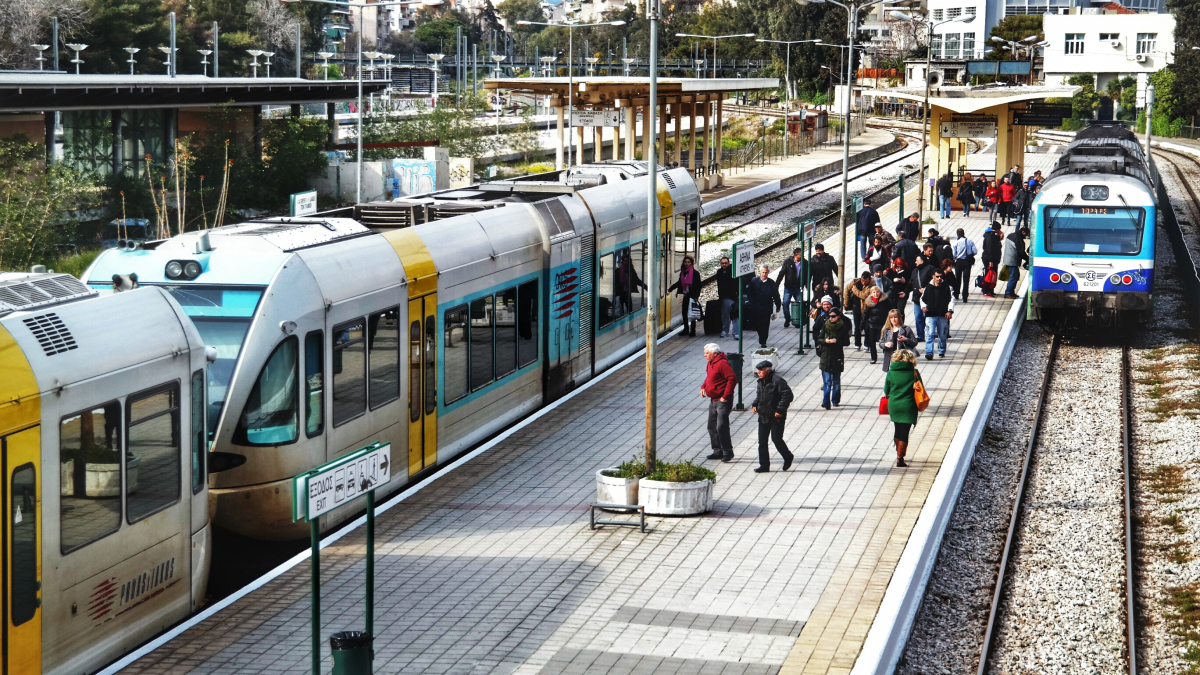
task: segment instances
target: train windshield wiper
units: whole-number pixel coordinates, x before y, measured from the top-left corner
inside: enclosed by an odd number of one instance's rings
[[[1047,232],[1051,229],[1063,210],[1074,200],[1074,194],[1068,194],[1066,198],[1062,204],[1055,209],[1057,209],[1046,226]]]
[[[1140,233],[1141,229],[1141,225],[1139,221],[1135,216],[1133,212],[1133,208],[1128,204],[1123,195],[1119,194],[1117,196],[1125,207],[1128,216],[1131,222]]]

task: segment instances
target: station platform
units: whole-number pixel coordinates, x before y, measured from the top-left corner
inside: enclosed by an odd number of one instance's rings
[[[933,401],[912,432],[908,468],[895,468],[891,422],[876,412],[885,372],[863,351],[847,350],[840,408],[821,410],[821,377],[813,350],[797,356],[797,331],[773,324],[769,344],[779,350],[774,361],[796,396],[784,435],[797,460],[786,474],[774,454],[771,473],[757,475],[757,422],[748,409],[753,396],[752,372],[745,378],[747,411],[732,415],[735,462],[712,462],[706,428],[707,404],[698,394],[706,370],[701,348],[710,341],[736,352],[736,339],[670,337],[659,348],[659,457],[701,463],[717,471],[714,511],[696,518],[648,518],[649,532],[613,527],[588,530],[588,505],[595,501],[594,473],[642,453],[644,360],[634,356],[459,466],[451,466],[376,518],[375,673],[629,674],[644,673],[848,673],[855,664],[895,569],[1012,303],[974,295],[954,313],[947,359],[918,362]],[[310,662],[309,566],[306,558],[231,602],[104,672],[273,674],[306,672]],[[363,529],[347,531],[322,551],[324,670],[330,672],[328,634],[363,626]],[[963,226],[977,243],[988,219],[955,215],[942,228]],[[755,333],[746,333],[746,352],[756,346]]]

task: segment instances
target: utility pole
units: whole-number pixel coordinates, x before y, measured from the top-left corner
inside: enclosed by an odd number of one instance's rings
[[[647,249],[649,258],[647,278],[646,359],[645,461],[647,470],[652,472],[656,466],[656,350],[658,334],[659,242],[659,206],[656,183],[657,173],[657,156],[655,152],[657,124],[655,119],[657,103],[657,35],[659,12],[659,0],[647,0],[647,16],[650,28],[649,61],[649,104],[645,114],[651,116],[646,125],[648,132],[645,146],[648,171],[647,214]]]

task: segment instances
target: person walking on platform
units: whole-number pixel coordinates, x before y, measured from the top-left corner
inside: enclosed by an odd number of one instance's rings
[[[870,294],[863,302],[862,314],[865,327],[865,337],[872,364],[877,363],[878,356],[877,348],[880,343],[880,337],[887,318],[894,310],[890,301],[879,286],[873,286]]]
[[[784,328],[791,326],[791,319],[789,306],[791,302],[802,302],[803,290],[806,281],[805,277],[807,264],[803,257],[801,248],[795,248],[791,259],[784,262],[776,278],[776,286],[783,286],[782,305],[785,320]]]
[[[954,289],[956,299],[961,298],[962,302],[967,303],[971,269],[975,262],[978,249],[974,242],[966,237],[964,228],[957,228],[957,237],[953,245],[954,268],[959,287]]]
[[[733,276],[731,262],[728,257],[721,257],[720,262],[720,267],[716,274],[718,293],[721,310],[721,330],[720,337],[724,338],[731,334],[734,339],[739,338],[738,301],[738,280]]]
[[[1027,189],[1024,183],[1020,183],[1017,187],[1014,193],[1013,204],[1013,210],[1015,218],[1015,228],[1019,228],[1023,225],[1029,225],[1028,221],[1033,199],[1033,195],[1031,191]]]
[[[957,197],[962,206],[964,217],[969,217],[971,208],[975,201],[974,194],[974,184],[969,180],[964,180],[959,187]]]
[[[887,398],[888,415],[894,426],[894,441],[898,467],[904,467],[911,429],[917,422],[918,410],[915,398],[915,384],[922,381],[919,373],[916,369],[916,355],[907,349],[898,349],[893,353],[884,386],[884,394]]]
[[[781,301],[776,282],[769,277],[770,267],[764,264],[760,268],[760,274],[751,280],[747,288],[748,304],[752,309],[755,327],[758,333],[760,347],[766,348],[773,314],[781,308]]]
[[[942,219],[949,219],[952,208],[953,184],[953,175],[949,172],[947,172],[937,181],[936,186],[939,195],[940,215]]]
[[[928,247],[925,254],[917,257],[917,264],[910,277],[911,295],[914,311],[914,320],[918,340],[925,341],[925,318],[922,300],[922,294],[937,267],[933,262],[934,259]]]
[[[891,258],[889,248],[883,242],[882,237],[874,236],[873,245],[868,249],[864,261],[869,267],[873,267],[877,265],[887,265]]]
[[[872,205],[864,200],[863,206],[857,215],[856,224],[856,229],[859,245],[859,253],[860,259],[865,259],[867,249],[871,244],[874,234],[876,225],[880,224],[880,218],[877,210],[872,207]]]
[[[949,322],[954,310],[954,303],[951,292],[950,284],[944,282],[942,270],[937,270],[932,274],[929,284],[925,287],[921,296],[921,303],[926,320],[926,340],[925,359],[933,360],[934,340],[938,340],[938,358],[945,358],[946,342],[948,336]]]
[[[1002,221],[1004,225],[1007,225],[1012,215],[1013,200],[1015,193],[1015,186],[1010,182],[1010,177],[1006,175],[1003,180],[998,189],[999,193],[999,213],[998,218]]]
[[[770,463],[768,440],[772,441],[776,449],[783,458],[782,470],[787,471],[793,462],[794,456],[789,450],[783,438],[783,432],[786,420],[787,410],[794,397],[792,391],[786,381],[774,371],[772,362],[768,360],[761,360],[755,366],[758,378],[755,398],[752,404],[752,413],[758,415],[758,438],[759,466],[753,470],[757,473],[768,472]]]
[[[910,279],[911,273],[903,258],[898,257],[893,260],[893,266],[886,272],[892,287],[888,297],[903,317],[911,291]]]
[[[903,239],[908,239],[915,242],[920,234],[920,221],[919,214],[915,212],[910,214],[907,218],[903,219],[897,227],[898,242]]]
[[[1005,297],[1007,299],[1017,299],[1016,291],[1022,264],[1028,261],[1029,257],[1026,250],[1025,239],[1028,235],[1029,231],[1027,227],[1021,227],[1018,231],[1011,233],[1005,237],[1003,255],[1001,261],[1002,269],[1007,269],[1008,275]]]
[[[843,293],[844,305],[851,313],[853,320],[853,332],[856,351],[863,351],[862,340],[865,329],[862,310],[864,300],[870,295],[873,285],[871,272],[863,271],[860,277],[850,282]]]
[[[912,328],[904,324],[902,314],[894,309],[888,312],[884,325],[879,334],[879,342],[883,358],[883,363],[882,367],[885,372],[889,371],[894,352],[899,349],[912,351],[916,349],[917,341],[916,336]]]
[[[932,252],[936,260],[930,257],[927,252],[926,259],[940,266],[943,260],[953,260],[953,253],[951,244],[945,238],[941,237],[939,231],[935,228],[930,228],[923,248],[928,252],[929,248],[932,247]]]
[[[677,291],[676,295],[679,297],[687,335],[695,338],[696,332],[696,321],[690,317],[690,310],[693,302],[698,303],[700,295],[701,283],[699,272],[694,267],[694,259],[690,256],[684,256],[682,262],[678,280],[668,288],[668,293],[673,290]]]
[[[850,342],[850,326],[838,308],[831,308],[826,317],[814,334],[819,360],[819,367],[822,373],[823,387],[823,398],[822,407],[827,410],[834,406],[840,405],[840,376],[844,369],[844,349]]]
[[[914,240],[906,237],[897,241],[892,250],[892,259],[900,258],[903,259],[905,264],[908,269],[912,269],[915,264],[915,260],[921,250]]]
[[[989,221],[994,223],[999,212],[999,206],[1000,194],[999,185],[997,180],[991,180],[985,191],[985,208],[989,214]]]
[[[814,254],[811,259],[809,268],[811,273],[811,283],[814,288],[819,285],[822,280],[826,279],[835,280],[839,270],[838,264],[834,257],[826,253],[823,244],[817,243],[814,248]]]
[[[707,362],[706,377],[701,389],[701,395],[709,399],[708,429],[713,452],[707,458],[728,462],[733,460],[733,447],[730,432],[729,418],[733,403],[733,397],[737,383],[736,375],[722,348],[713,342],[704,346],[704,355]]]
[[[877,223],[875,226],[875,232],[874,236],[880,239],[884,247],[890,250],[892,246],[896,243],[896,238],[890,233],[886,231],[881,223]]]
[[[976,211],[982,211],[984,199],[988,184],[987,178],[984,174],[980,174],[973,182],[973,194],[975,201]]]

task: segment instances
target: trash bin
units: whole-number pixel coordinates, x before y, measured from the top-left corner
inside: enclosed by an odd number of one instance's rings
[[[789,309],[791,322],[798,327],[803,325],[805,320],[804,311],[804,304],[797,302],[791,302]]]
[[[735,374],[736,379],[740,383],[742,378],[742,374],[744,355],[740,353],[727,353],[726,357],[732,368]]]
[[[345,631],[331,634],[330,645],[333,658],[333,675],[371,675],[373,657],[372,638],[368,633],[361,631]]]

